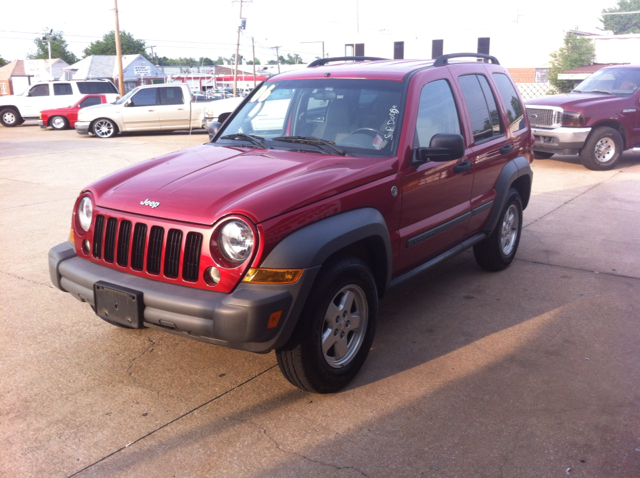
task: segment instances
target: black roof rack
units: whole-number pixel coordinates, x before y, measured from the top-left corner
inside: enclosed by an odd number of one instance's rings
[[[442,66],[449,64],[448,60],[452,58],[459,58],[468,57],[479,58],[484,60],[484,62],[490,62],[494,64],[499,65],[500,64],[496,57],[485,54],[479,53],[457,53],[453,54],[449,54],[440,56],[435,60],[433,67]]]
[[[365,61],[388,60],[385,58],[372,57],[362,56],[351,56],[347,57],[334,57],[328,58],[318,59],[309,64],[307,68],[322,66],[330,62],[341,61]]]

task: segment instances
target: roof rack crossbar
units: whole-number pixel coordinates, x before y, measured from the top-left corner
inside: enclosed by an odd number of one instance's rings
[[[468,57],[479,58],[484,60],[484,62],[490,62],[494,64],[499,65],[500,64],[496,57],[490,55],[479,53],[457,53],[444,55],[439,56],[435,61],[433,65],[434,67],[443,66],[448,64],[448,60],[452,58],[459,58]]]
[[[385,58],[374,57],[362,56],[347,56],[343,57],[334,57],[328,58],[318,59],[309,64],[308,67],[309,68],[320,66],[322,66],[330,62],[341,61],[365,61],[388,60]]]

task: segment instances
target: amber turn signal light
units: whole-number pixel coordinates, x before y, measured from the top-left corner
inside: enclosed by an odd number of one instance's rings
[[[273,269],[251,268],[247,273],[243,279],[243,282],[257,283],[262,284],[289,284],[297,282],[301,276],[303,271],[302,269],[285,270],[281,269]]]

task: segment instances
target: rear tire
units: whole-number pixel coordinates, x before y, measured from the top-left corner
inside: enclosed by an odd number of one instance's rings
[[[116,124],[112,120],[105,118],[100,118],[95,121],[92,126],[92,130],[93,134],[101,138],[108,138],[112,137],[116,134],[118,130]]]
[[[473,250],[476,261],[482,268],[491,271],[499,271],[508,267],[515,257],[521,235],[522,221],[522,201],[517,189],[511,188],[505,205],[500,216],[500,218],[490,236],[474,246]]]
[[[0,122],[3,126],[8,127],[14,127],[21,124],[25,121],[18,112],[13,108],[5,108],[0,111]]]
[[[68,121],[65,117],[57,115],[57,116],[52,117],[49,122],[49,123],[53,129],[60,130],[68,129],[69,125]]]
[[[282,373],[289,382],[305,391],[320,393],[330,393],[335,392],[347,385],[360,370],[368,354],[375,334],[378,304],[377,289],[370,269],[363,261],[354,257],[345,257],[327,266],[318,278],[291,338],[287,344],[276,352],[278,364]]]
[[[615,129],[608,127],[601,127],[594,130],[590,135],[580,153],[580,159],[583,165],[589,169],[599,171],[612,169],[619,158],[623,151],[623,139],[619,132]]]

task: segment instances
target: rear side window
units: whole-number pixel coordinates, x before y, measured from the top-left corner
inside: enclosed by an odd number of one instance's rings
[[[101,104],[101,98],[96,96],[91,96],[93,97],[88,97],[83,100],[80,104],[80,108],[84,108],[90,106]]]
[[[143,106],[156,105],[157,103],[156,98],[157,88],[140,89],[131,99],[131,106]]]
[[[524,110],[513,85],[509,79],[505,74],[495,73],[493,76],[495,82],[506,109],[509,122],[509,129],[512,133],[523,129],[526,125],[523,112]]]
[[[58,96],[59,95],[72,95],[73,93],[72,89],[71,84],[67,83],[60,83],[58,84],[53,84],[54,94],[54,95]]]
[[[85,94],[109,94],[118,93],[118,91],[112,83],[107,81],[89,81],[85,82],[77,82],[78,89],[80,93]]]
[[[458,78],[468,110],[471,121],[474,138],[475,143],[486,141],[503,134],[503,130],[500,123],[500,118],[495,99],[486,78],[482,75],[465,75]]]
[[[455,133],[460,134],[461,130],[458,112],[450,85],[447,80],[436,80],[424,86],[421,93],[416,128],[418,147],[429,147],[431,139],[435,134],[442,133]]]
[[[160,100],[160,104],[168,105],[184,104],[182,89],[178,87],[169,87],[167,88],[159,88]]]

